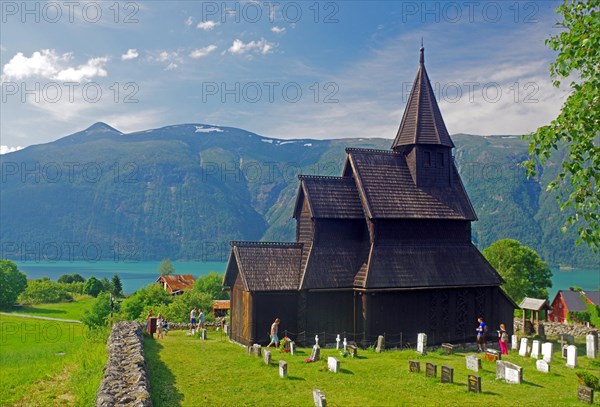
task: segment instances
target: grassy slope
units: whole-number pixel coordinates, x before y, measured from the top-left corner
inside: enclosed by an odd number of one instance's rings
[[[322,370],[326,362],[305,363],[304,359],[310,355],[304,348],[295,356],[274,351],[271,366],[265,366],[262,361],[247,355],[245,348],[230,343],[217,333],[209,333],[209,340],[204,343],[181,332],[172,332],[162,341],[146,339],[145,348],[151,383],[152,397],[155,406],[185,405],[279,405],[312,406],[312,389],[322,389],[330,406],[379,405],[462,405],[480,403],[487,405],[517,403],[522,406],[555,405],[577,405],[577,381],[574,370],[566,368],[559,353],[555,352],[550,375],[536,372],[534,360],[522,358],[512,354],[505,359],[524,367],[524,384],[510,385],[495,380],[495,365],[483,360],[482,381],[483,395],[469,394],[466,387],[467,372],[463,353],[451,356],[443,356],[437,353],[421,356],[412,351],[376,353],[368,350],[359,351],[359,359],[341,358],[335,349],[322,349],[322,357],[335,356],[341,360],[342,373],[334,374]],[[424,373],[426,361],[438,364],[438,376],[443,364],[455,367],[455,384],[441,384],[439,379],[426,378]],[[579,357],[580,368],[598,372],[600,362]],[[288,361],[289,379],[279,379],[277,364],[280,359]],[[421,360],[422,374],[412,374],[407,371],[409,359]]]
[[[66,302],[47,304],[43,304],[27,305],[22,307],[3,310],[3,312],[7,312],[39,316],[63,319],[80,320],[84,312],[90,308],[95,298],[86,295],[78,297],[72,302]]]
[[[84,330],[84,326],[80,324],[37,320],[0,315],[0,405],[94,405],[95,395],[100,382],[103,367],[106,362],[105,337],[92,335]],[[69,319],[80,319],[83,311],[89,307],[91,300],[87,298],[77,302],[56,304],[42,304],[16,311],[29,314]]]

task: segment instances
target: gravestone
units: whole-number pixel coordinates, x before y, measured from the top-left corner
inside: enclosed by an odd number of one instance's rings
[[[344,338],[343,343],[343,349],[345,353],[347,350],[348,343],[346,338]]]
[[[446,355],[449,355],[453,353],[453,351],[454,345],[453,345],[449,343],[442,343],[442,348],[443,348]]]
[[[317,361],[320,360],[320,348],[318,345],[314,345],[311,354],[311,358],[313,361]]]
[[[530,356],[532,357],[530,358],[538,359],[539,358],[540,350],[540,342],[537,340],[533,340],[532,345],[531,352]]]
[[[561,354],[563,359],[567,359],[567,351],[568,345],[562,345],[562,347]]]
[[[260,358],[262,355],[262,349],[261,345],[257,344],[253,344],[251,352],[254,356]]]
[[[418,361],[409,360],[409,372],[414,373],[419,373],[420,371],[420,362]]]
[[[291,341],[289,345],[290,347],[290,354],[293,355],[295,354],[296,349],[296,345],[294,341],[292,341],[292,343]]]
[[[287,378],[288,373],[287,362],[283,360],[280,360],[279,363],[279,374],[281,378]]]
[[[324,394],[318,389],[314,389],[313,392],[313,399],[315,406],[316,407],[326,407],[326,398]]]
[[[565,343],[568,345],[573,345],[574,343],[574,336],[572,335],[566,334],[562,334],[560,335],[559,336],[559,341],[564,344]]]
[[[484,356],[487,361],[496,362],[494,361],[501,360],[501,356],[500,352],[493,349],[486,349]]]
[[[578,367],[577,366],[577,349],[575,345],[568,345],[567,348],[567,361],[566,366],[572,368]]]
[[[597,335],[589,334],[587,335],[586,336],[586,356],[591,359],[595,359],[596,358],[597,350],[597,343],[598,339]]]
[[[542,352],[543,360],[549,363],[552,361],[553,345],[553,343],[549,342],[547,342],[542,344]]]
[[[516,335],[512,335],[511,338],[511,350],[518,350],[518,336]]]
[[[536,369],[541,372],[545,373],[549,373],[550,371],[550,366],[548,362],[542,359],[536,361]]]
[[[336,338],[336,350],[339,350],[340,341],[341,341],[339,333]]]
[[[352,358],[357,357],[357,346],[353,345],[348,345],[347,348],[349,353]]]
[[[385,340],[384,336],[380,335],[378,338],[376,350],[376,352],[380,353],[381,351],[385,349]]]
[[[437,377],[437,365],[433,363],[427,362],[426,365],[426,377]]]
[[[527,356],[528,338],[521,338],[521,340],[519,350],[519,356],[525,357]]]
[[[417,343],[417,352],[423,355],[426,353],[427,337],[428,336],[424,333],[420,333],[418,334]]]
[[[229,328],[228,324],[224,324],[223,327],[225,335],[228,335]]]
[[[263,357],[265,365],[270,365],[271,359],[271,352],[269,350],[265,350],[264,352],[264,356]]]
[[[523,372],[523,368],[517,365],[510,362],[500,360],[496,362],[496,380],[504,380],[508,383],[513,384],[521,384],[522,380]]]
[[[203,328],[201,331],[201,338],[204,342],[206,339],[206,329]]]
[[[477,393],[481,393],[481,377],[477,375],[470,374],[469,376],[468,374],[468,391],[471,392]]]
[[[475,356],[471,355],[467,355],[466,358],[466,367],[467,369],[472,371],[477,372],[481,369],[481,359]]]
[[[585,403],[590,404],[594,403],[593,402],[594,395],[594,391],[592,388],[584,386],[578,386],[578,400]]]
[[[454,368],[452,367],[442,365],[441,372],[441,382],[444,383],[453,383]]]
[[[339,372],[340,368],[340,362],[337,358],[333,357],[328,357],[328,370],[335,373]]]
[[[319,346],[319,339],[318,335],[315,335],[315,346]]]

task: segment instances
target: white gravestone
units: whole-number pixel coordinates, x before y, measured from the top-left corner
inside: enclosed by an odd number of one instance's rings
[[[378,338],[376,349],[376,352],[380,353],[385,347],[385,340],[384,336],[380,335]]]
[[[348,346],[347,340],[348,339],[344,338],[343,343],[343,349],[345,353],[347,350],[347,344]]]
[[[518,336],[516,335],[512,335],[511,338],[511,350],[518,350]]]
[[[340,363],[338,359],[334,357],[328,357],[328,370],[335,373],[339,372],[340,368]]]
[[[537,340],[533,340],[532,345],[531,353],[530,356],[535,359],[538,359],[540,354],[540,342]]]
[[[319,346],[319,338],[317,334],[315,337],[315,346]]]
[[[424,333],[420,333],[418,334],[417,343],[417,352],[421,354],[425,354],[426,353],[427,335]]]
[[[288,373],[287,368],[287,362],[282,360],[280,361],[279,362],[279,374],[281,378],[286,378]]]
[[[567,361],[566,366],[572,368],[578,367],[577,366],[577,349],[575,345],[570,345],[568,346],[567,347]]]
[[[265,365],[270,365],[271,359],[271,352],[269,350],[265,350],[264,353],[264,361]]]
[[[477,357],[472,355],[468,355],[467,357],[466,355],[466,368],[471,371],[478,372],[481,367],[481,360]]]
[[[204,342],[206,339],[206,329],[203,328],[201,331],[201,338]]]
[[[589,335],[586,335],[586,356],[591,359],[595,359],[596,357],[597,343],[597,336],[591,334],[587,334]]]
[[[339,350],[340,341],[341,341],[339,333],[336,338],[336,350]]]
[[[552,362],[553,345],[551,342],[547,342],[542,344],[542,350],[543,360],[548,363]]]
[[[504,380],[508,383],[513,384],[520,384],[522,381],[522,377],[523,371],[522,367],[507,361],[498,360],[496,363],[496,379]]]
[[[324,394],[318,389],[314,389],[313,392],[313,399],[315,406],[316,407],[326,407],[326,398]]]
[[[525,357],[527,356],[528,338],[521,338],[521,340],[519,350],[519,356]]]
[[[316,361],[320,360],[320,347],[316,345],[314,345],[313,348],[311,355],[311,359],[314,361]]]
[[[550,367],[549,363],[545,360],[541,359],[543,360],[537,360],[536,363],[536,369],[541,372],[545,373],[549,373],[550,371]]]
[[[293,341],[291,342],[290,343],[290,351],[291,355],[294,355],[295,354],[296,346],[295,342]]]

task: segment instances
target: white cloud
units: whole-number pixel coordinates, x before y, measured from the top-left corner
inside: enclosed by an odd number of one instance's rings
[[[195,59],[200,58],[206,56],[218,48],[217,47],[216,45],[209,45],[209,46],[193,50],[190,54],[190,57]]]
[[[128,51],[124,54],[121,57],[122,60],[131,60],[137,58],[139,55],[137,49],[128,49]]]
[[[186,27],[187,26],[191,26],[193,23],[193,18],[192,16],[188,16],[188,17],[185,22]]]
[[[251,52],[263,54],[264,55],[270,53],[277,45],[269,42],[263,38],[259,41],[252,41],[245,43],[239,39],[235,39],[232,44],[227,51],[233,54],[240,55]]]
[[[17,151],[22,149],[25,147],[18,146],[14,147],[10,147],[6,145],[0,145],[0,155],[1,155]]]
[[[32,57],[26,57],[20,52],[15,55],[3,68],[2,81],[13,80],[20,80],[32,77],[40,77],[65,81],[85,81],[97,76],[103,77],[107,77],[107,72],[104,66],[107,62],[108,58],[102,57],[92,58],[88,60],[86,64],[80,65],[76,67],[63,67],[62,65],[72,59],[72,53],[67,53],[60,55],[53,49],[46,49],[33,52]]]
[[[205,31],[209,31],[214,29],[219,23],[212,20],[208,20],[208,21],[199,22],[197,25],[197,28]]]
[[[168,71],[176,69],[178,66],[179,65],[173,62],[172,62],[164,69]]]
[[[150,60],[154,60],[162,63],[166,63],[165,70],[173,70],[177,68],[184,61],[177,51],[170,52],[168,51],[162,51],[155,57],[150,57]]]
[[[275,33],[280,34],[284,32],[285,32],[286,28],[284,27],[275,26],[271,28],[271,31]]]

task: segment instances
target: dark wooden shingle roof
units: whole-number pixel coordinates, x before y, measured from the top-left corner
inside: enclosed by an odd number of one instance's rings
[[[246,290],[251,291],[275,291],[298,290],[300,278],[300,267],[303,245],[299,243],[253,242],[247,242],[231,241],[232,250],[223,281],[226,286],[232,287],[238,272],[240,273]]]
[[[416,187],[406,161],[404,154],[388,151],[346,148],[350,163],[357,181],[358,189],[362,199],[365,211],[370,218],[407,219],[442,219],[475,220],[476,216],[456,169],[453,164],[453,181],[451,186],[445,187],[438,186]]]
[[[299,175],[301,192],[306,196],[314,218],[358,219],[364,218],[364,213],[354,179],[350,177],[332,177]],[[301,194],[299,190],[297,196],[296,209],[293,217],[298,217]]]
[[[496,286],[502,284],[503,280],[482,255],[473,244],[436,243],[408,244],[397,242],[387,242],[383,244],[374,244],[370,256],[369,266],[363,288],[379,289],[392,288],[406,289],[411,288],[470,286]]]
[[[424,65],[424,48],[420,49],[420,64],[398,132],[392,146],[393,149],[399,148],[403,146],[417,144],[427,144],[440,145],[453,148],[454,145],[448,133],[440,111]]]

